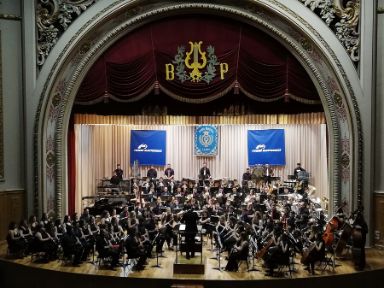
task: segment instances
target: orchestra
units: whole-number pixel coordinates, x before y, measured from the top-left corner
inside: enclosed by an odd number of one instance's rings
[[[236,179],[211,180],[210,172],[205,163],[199,174],[199,180],[184,178],[180,181],[174,180],[174,170],[168,164],[164,178],[157,179],[154,167],[151,167],[150,178],[132,180],[132,197],[127,197],[127,202],[116,206],[105,206],[100,214],[93,213],[99,210],[86,207],[80,217],[76,215],[72,218],[67,214],[62,222],[58,219],[54,222],[45,213],[40,222],[33,215],[28,222],[23,220],[18,227],[12,222],[7,239],[12,251],[24,256],[32,249],[46,253],[44,258],[48,261],[58,258],[58,246],[63,247],[64,257],[70,258],[74,265],[78,265],[88,259],[94,250],[101,259],[110,258],[110,269],[124,264],[124,259],[138,258],[135,269],[140,270],[144,269],[148,257],[153,257],[153,249],[157,254],[164,252],[164,245],[170,250],[177,250],[179,228],[182,222],[188,227],[185,231],[186,259],[194,256],[195,237],[198,232],[197,225],[202,227],[204,237],[210,238],[215,250],[226,254],[227,263],[226,270],[237,271],[239,260],[246,260],[249,255],[258,261],[262,262],[266,268],[266,275],[274,276],[277,267],[288,264],[291,255],[301,255],[301,262],[313,275],[315,263],[323,260],[325,256],[325,248],[336,244],[341,245],[343,231],[346,227],[346,215],[336,214],[327,223],[326,213],[308,193],[308,189],[301,190],[298,186],[290,187],[281,188],[278,179],[273,179],[273,170],[265,170],[261,177],[252,177],[249,167],[243,177],[241,186]],[[360,212],[349,236],[360,235],[354,242],[356,247],[363,248],[361,230],[367,231]],[[365,264],[362,258],[357,265],[361,268]]]

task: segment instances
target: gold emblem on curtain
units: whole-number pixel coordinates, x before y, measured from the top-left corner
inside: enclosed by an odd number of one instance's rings
[[[207,46],[206,51],[202,50],[203,41],[195,42],[189,41],[190,49],[188,53],[183,45],[177,48],[177,52],[172,63],[165,64],[165,73],[167,82],[175,80],[175,76],[182,84],[186,81],[194,82],[195,83],[203,81],[208,84],[215,79],[217,70],[216,66],[219,66],[220,74],[220,79],[224,80],[225,76],[229,68],[228,63],[220,63],[215,53],[215,48],[211,45]]]

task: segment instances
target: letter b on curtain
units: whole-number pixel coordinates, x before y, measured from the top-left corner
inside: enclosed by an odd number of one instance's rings
[[[130,158],[130,162],[132,166],[134,161],[138,159],[139,165],[165,165],[166,161],[166,131],[162,130],[131,130],[131,137]]]
[[[251,167],[251,165],[262,164],[281,165],[285,165],[285,133],[284,129],[270,129],[268,130],[248,130],[248,163]]]

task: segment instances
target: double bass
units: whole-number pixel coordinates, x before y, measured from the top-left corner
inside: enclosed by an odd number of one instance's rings
[[[335,250],[336,255],[339,256],[341,255],[343,251],[347,244],[347,243],[351,236],[353,231],[352,227],[349,223],[345,222],[342,228],[341,234]]]

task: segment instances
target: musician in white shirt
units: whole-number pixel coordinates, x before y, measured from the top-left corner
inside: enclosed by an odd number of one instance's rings
[[[266,183],[271,183],[271,177],[272,177],[274,173],[272,167],[269,166],[269,164],[265,164],[264,169],[264,178]]]

